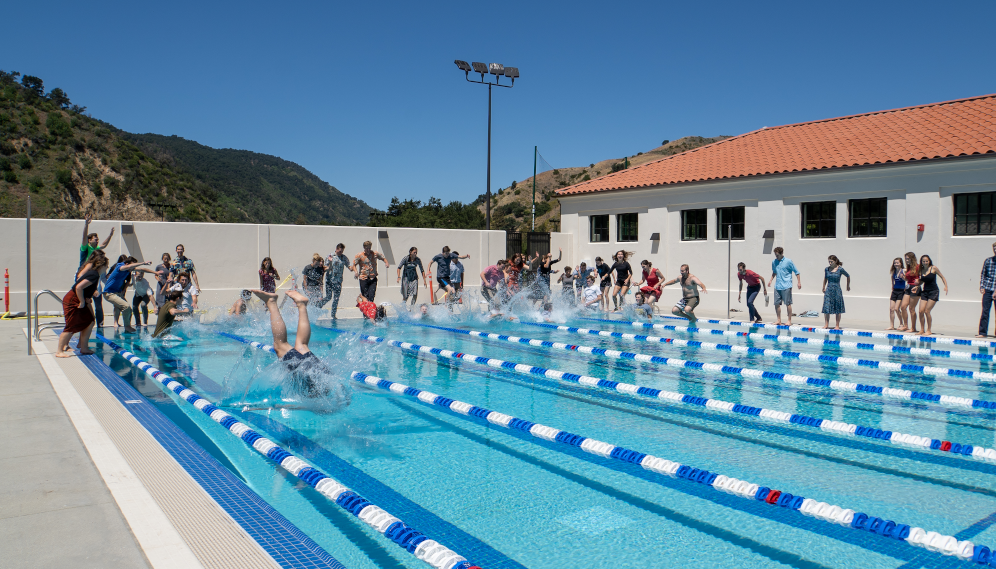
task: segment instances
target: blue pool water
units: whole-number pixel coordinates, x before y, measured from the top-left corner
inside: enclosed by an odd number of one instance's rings
[[[397,321],[383,327],[347,320],[334,329],[314,326],[310,347],[330,364],[351,395],[349,405],[323,414],[301,409],[224,408],[244,423],[482,568],[727,566],[748,567],[939,567],[972,564],[863,531],[833,525],[783,508],[719,492],[706,485],[660,475],[636,465],[609,459],[348,380],[350,372],[357,371],[630,449],[986,545],[996,544],[996,464],[963,456],[645,398],[363,342],[354,332],[702,397],[991,448],[996,445],[992,411],[895,400],[865,393],[842,393],[766,380],[484,339]],[[347,567],[427,567],[418,560],[228,433],[226,429],[137,370],[106,346],[97,345],[104,360],[264,500]],[[177,332],[184,341],[162,342],[143,336],[118,336],[113,340],[212,402],[238,391],[259,394],[246,384],[259,369],[265,379],[277,357],[217,334],[223,331],[261,342],[271,342],[267,323],[251,315],[248,322],[182,326]],[[513,322],[453,321],[444,325],[538,339],[984,400],[996,400],[996,386],[962,378],[859,368],[571,334]],[[991,363],[874,352],[874,359],[991,372]],[[655,335],[772,348],[770,341],[655,331]],[[794,351],[861,358],[839,347],[792,345]],[[577,321],[573,325],[630,333],[628,325]]]

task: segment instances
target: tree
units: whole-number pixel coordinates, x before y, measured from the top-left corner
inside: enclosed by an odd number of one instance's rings
[[[7,72],[0,70],[0,86],[4,86],[4,87],[15,84],[17,79],[21,74],[15,71]]]
[[[68,108],[70,104],[70,100],[67,94],[60,88],[54,88],[48,95],[49,100],[58,106],[63,109]]]
[[[43,97],[44,93],[44,85],[42,79],[34,76],[24,75],[22,78],[22,86],[31,94],[35,97]]]
[[[303,213],[297,217],[297,218],[295,222],[296,225],[308,225],[308,223],[307,219]]]
[[[664,139],[661,145],[663,146],[669,143],[670,141],[668,139]]]

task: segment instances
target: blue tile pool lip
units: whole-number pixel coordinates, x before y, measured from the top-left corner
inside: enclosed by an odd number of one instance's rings
[[[267,503],[257,494],[223,466],[152,404],[123,404],[130,400],[146,401],[145,397],[123,379],[97,355],[81,356],[81,361],[105,387],[226,513],[282,567],[288,569],[312,569],[316,568],[345,569],[342,564]],[[107,340],[98,334],[97,341]]]
[[[437,541],[430,539],[424,534],[408,526],[398,518],[392,515],[269,440],[176,381],[168,375],[112,341],[98,335],[99,339],[109,346],[132,365],[170,390],[221,425],[252,448],[312,487],[417,558],[437,569],[469,569],[473,566],[463,557]]]

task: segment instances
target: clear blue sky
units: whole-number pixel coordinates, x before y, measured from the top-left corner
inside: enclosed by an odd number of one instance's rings
[[[487,88],[466,83],[452,60],[496,62],[519,67],[522,75],[514,88],[494,92],[492,190],[531,176],[534,144],[553,166],[581,165],[643,151],[685,135],[740,134],[757,128],[996,92],[996,62],[992,47],[996,1],[942,3],[930,2],[747,3],[743,2],[554,3],[206,2],[135,3],[15,2],[5,6],[0,68],[40,76],[49,88],[60,87],[94,116],[130,132],[173,134],[211,146],[245,149],[277,155],[301,164],[343,191],[383,209],[392,196],[469,201],[485,190]]]

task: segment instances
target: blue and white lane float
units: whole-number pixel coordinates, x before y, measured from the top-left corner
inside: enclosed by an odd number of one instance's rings
[[[375,343],[383,343],[400,349],[467,361],[484,366],[504,369],[524,375],[537,375],[549,378],[576,383],[590,388],[595,387],[609,389],[632,396],[638,395],[662,401],[704,407],[715,411],[739,414],[756,420],[761,419],[819,429],[843,435],[864,436],[920,449],[947,452],[996,463],[996,449],[936,439],[778,411],[674,392],[531,366],[426,346],[396,341],[363,334],[356,334],[363,340]],[[584,347],[471,331],[424,325],[419,326],[435,328],[473,336],[497,339],[537,346],[580,350]],[[247,344],[260,350],[276,353],[272,346],[227,333],[219,333],[224,336]],[[638,361],[667,360],[653,355],[650,360],[642,359]],[[599,348],[590,348],[597,352],[612,352]]]
[[[615,359],[657,363],[673,367],[680,367],[710,371],[755,378],[780,380],[793,385],[810,385],[845,392],[861,392],[927,404],[936,404],[981,409],[996,409],[996,401],[977,400],[949,395],[943,395],[914,391],[817,378],[746,368],[701,362],[587,346],[574,345],[477,331],[422,324],[415,324],[418,326],[455,333],[540,347],[593,354]]]
[[[320,493],[419,559],[437,569],[481,569],[442,544],[429,538],[312,466],[287,451],[203,398],[174,380],[166,373],[159,370],[107,338],[97,334],[99,340],[109,346],[138,369],[220,424],[250,447],[309,485],[313,487]],[[253,346],[276,353],[272,347],[253,342]]]
[[[912,341],[921,341],[927,343],[954,344],[981,347],[996,347],[996,342],[981,340],[958,339],[952,338],[930,336],[926,337],[914,334],[892,334],[881,332],[871,332],[852,330],[835,330],[794,325],[780,325],[760,323],[749,323],[741,321],[717,319],[700,319],[696,322],[704,322],[712,324],[723,324],[733,326],[739,326],[751,328],[764,328],[812,333],[822,333],[828,335],[837,335],[878,338],[882,339]],[[658,318],[681,320],[687,319],[675,316],[658,316]],[[619,321],[609,320],[614,322],[629,323],[626,321]]]
[[[913,435],[767,409],[742,405],[720,400],[700,397],[635,385],[498,360],[379,338],[374,336],[360,335],[364,339],[386,343],[392,346],[450,358],[470,361],[477,364],[506,369],[526,375],[538,375],[573,382],[589,387],[597,387],[614,390],[618,392],[708,408],[716,411],[740,414],[754,418],[759,417],[779,422],[827,430],[841,434],[863,436],[924,449],[938,450],[989,461],[996,462],[996,449],[989,448]],[[470,330],[465,330],[426,325],[419,326],[489,339],[578,352],[602,354],[620,359],[666,363],[667,358],[522,338]],[[703,364],[703,366],[726,367],[716,364]]]
[[[969,541],[960,541],[956,538],[848,509],[741,480],[593,439],[505,414],[363,373],[354,371],[350,376],[355,381],[418,400],[424,403],[441,407],[462,415],[476,417],[503,428],[525,432],[539,439],[577,447],[588,453],[637,465],[656,473],[710,486],[717,490],[745,499],[761,501],[831,523],[866,531],[941,553],[982,564],[988,563],[993,556],[989,547],[976,545]]]
[[[827,522],[879,534],[936,552],[983,564],[996,560],[989,547],[975,545],[971,542],[920,528],[898,523],[811,499],[803,498],[784,492],[642,453],[528,421],[376,377],[354,372],[351,376],[354,380],[418,399],[422,402],[447,408],[460,414],[482,418],[495,425],[527,432],[537,438],[578,447],[586,452],[639,465],[646,469],[675,478],[706,484],[718,490],[747,499],[753,499],[794,510]],[[558,379],[568,379],[564,373],[465,354],[390,340],[358,333],[361,339],[371,342],[384,342],[398,348],[453,358],[462,359],[523,373],[536,373],[531,370],[543,370],[545,376]],[[273,346],[227,333],[220,334],[264,351],[275,353]],[[575,376],[579,379],[606,381]]]
[[[661,343],[696,349],[708,349],[721,351],[836,365],[847,367],[861,367],[896,372],[906,371],[931,376],[948,376],[973,379],[983,382],[996,382],[996,374],[988,372],[961,370],[957,369],[844,357],[733,345],[672,338],[640,335],[543,323],[520,322],[520,324],[534,326],[581,335],[592,335],[652,343]],[[981,356],[977,359],[991,361],[994,356],[987,354],[970,354],[966,352],[955,352],[973,356]],[[937,351],[920,349],[923,352]]]
[[[629,325],[635,327],[659,329],[696,334],[719,335],[785,343],[794,343],[821,346],[826,346],[921,356],[971,360],[976,361],[996,361],[996,357],[992,354],[984,354],[961,351],[942,350],[869,343],[851,342],[775,334],[766,334],[728,330],[671,325],[592,318],[584,318],[583,320]]]

